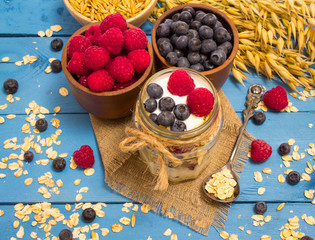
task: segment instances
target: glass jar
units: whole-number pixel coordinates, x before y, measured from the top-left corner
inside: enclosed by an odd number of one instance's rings
[[[163,144],[168,151],[175,157],[181,160],[181,164],[174,166],[171,161],[164,156],[168,178],[170,182],[178,182],[197,178],[208,165],[210,160],[211,150],[216,141],[220,131],[223,117],[219,97],[214,87],[208,78],[196,71],[184,68],[180,68],[186,71],[194,80],[196,87],[205,87],[212,92],[214,99],[214,105],[211,113],[207,116],[201,119],[193,118],[197,125],[190,130],[179,132],[172,131],[156,124],[149,117],[149,113],[145,110],[144,105],[145,100],[149,98],[146,89],[150,83],[162,81],[167,82],[171,74],[178,68],[169,68],[156,73],[149,78],[140,92],[136,105],[133,117],[135,127],[141,130],[145,129],[150,135]],[[146,145],[139,150],[141,160],[148,165],[148,167],[152,174],[159,175],[160,169],[160,163],[158,159],[158,150]],[[168,96],[164,94],[169,93],[166,85],[162,87],[164,91],[163,97]],[[176,105],[178,103],[175,98]]]

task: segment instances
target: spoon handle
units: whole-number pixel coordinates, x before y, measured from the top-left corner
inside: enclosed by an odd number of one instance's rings
[[[243,110],[243,123],[241,127],[239,129],[239,134],[235,143],[234,148],[230,157],[228,164],[230,164],[232,168],[233,166],[233,162],[235,158],[236,153],[238,150],[242,138],[243,132],[244,131],[249,120],[253,115],[253,114],[259,103],[264,92],[264,87],[258,84],[254,84],[249,87],[248,93],[246,99],[246,104],[245,102],[246,109]]]

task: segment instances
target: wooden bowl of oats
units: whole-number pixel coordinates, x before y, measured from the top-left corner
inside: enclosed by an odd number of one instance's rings
[[[121,13],[126,19],[128,23],[138,27],[140,26],[148,19],[157,3],[157,0],[147,0],[144,2],[137,0],[132,1],[122,0],[118,6],[117,1],[113,0],[101,1],[96,1],[97,9],[90,4],[93,0],[89,1],[69,0],[64,0],[64,4],[72,16],[83,26],[91,23],[100,22],[108,15],[112,13]],[[103,13],[107,11],[109,13]]]

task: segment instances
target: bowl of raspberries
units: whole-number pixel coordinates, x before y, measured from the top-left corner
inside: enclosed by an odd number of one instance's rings
[[[183,67],[192,69],[200,72],[211,80],[216,89],[220,89],[224,84],[230,73],[234,59],[237,53],[239,41],[238,36],[238,32],[232,21],[222,12],[208,5],[202,4],[185,4],[173,8],[167,11],[162,15],[158,19],[153,27],[151,39],[156,58],[156,64],[158,69],[172,67]]]
[[[101,118],[108,119],[114,119],[126,116],[130,114],[142,85],[152,73],[153,59],[153,49],[145,34],[141,29],[128,24],[121,14],[116,13],[106,17],[102,22],[84,26],[75,32],[69,39],[63,50],[62,57],[62,67],[69,84],[74,97],[83,108],[90,113]]]

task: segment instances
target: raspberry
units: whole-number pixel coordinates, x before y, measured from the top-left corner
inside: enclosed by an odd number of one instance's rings
[[[206,116],[210,113],[213,108],[214,103],[214,99],[213,95],[208,89],[204,88],[195,88],[187,97],[187,104],[190,109],[191,113],[197,116],[201,117]]]
[[[116,55],[118,55],[121,51],[124,44],[124,37],[120,29],[118,28],[110,28],[103,34],[99,40],[99,45],[104,48],[108,50],[111,54]]]
[[[100,30],[101,28],[102,33],[104,33],[109,29],[113,27],[119,28],[122,32],[126,31],[127,29],[127,23],[123,16],[119,13],[115,13],[110,15],[109,15],[102,21],[100,25]]]
[[[84,53],[80,52],[74,52],[74,53],[72,57],[68,63],[67,65],[67,69],[73,74],[82,75],[87,75],[91,72],[90,71],[86,66],[84,62]]]
[[[112,89],[114,85],[114,81],[113,79],[106,70],[103,69],[101,70],[96,71],[89,75],[87,80],[88,82],[88,86],[91,90],[95,92],[99,92],[108,91]]]
[[[68,52],[68,57],[71,58],[73,57],[74,52],[85,52],[86,49],[92,45],[89,39],[81,35],[76,35],[78,36],[74,36],[70,41],[68,45],[67,54]]]
[[[121,56],[117,56],[114,60],[107,68],[110,74],[117,82],[124,83],[131,81],[134,74],[134,70],[132,65],[129,60],[125,57]]]
[[[102,33],[100,27],[97,25],[93,25],[87,29],[85,33],[85,37],[87,37],[93,45],[98,45],[98,41],[99,39],[102,35]]]
[[[251,143],[251,159],[256,162],[263,162],[265,161],[271,156],[272,152],[272,147],[263,140],[257,139]]]
[[[84,168],[89,168],[93,167],[95,161],[93,151],[90,146],[86,145],[84,145],[80,147],[80,150],[76,150],[73,154],[73,159],[74,161],[79,167]]]
[[[131,28],[124,32],[125,41],[124,45],[125,47],[128,51],[132,51],[138,49],[145,49],[147,46],[147,41],[148,41],[145,33],[139,28]]]
[[[179,69],[179,70],[174,71],[171,75],[169,79],[167,87],[170,93],[174,94],[172,95],[183,96],[187,95],[190,93],[194,90],[195,86],[194,81],[186,71],[184,70]]]
[[[129,52],[128,57],[129,60],[133,66],[137,74],[141,74],[145,72],[150,63],[150,55],[146,50],[142,49],[137,49],[139,50],[136,50]]]
[[[265,93],[263,97],[263,101],[266,106],[275,110],[279,111],[283,109],[288,106],[287,92],[286,91],[283,87],[279,86],[278,86],[274,88],[273,88]]]
[[[88,88],[88,81],[87,83],[88,76],[81,76],[79,79],[79,83],[83,86]]]
[[[84,54],[84,62],[87,68],[91,70],[92,71],[96,71],[105,68],[105,67],[108,63],[110,58],[110,56],[106,49],[96,46],[92,46],[87,49],[86,50]]]

